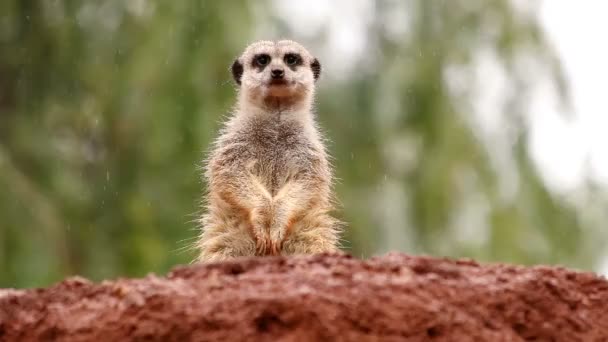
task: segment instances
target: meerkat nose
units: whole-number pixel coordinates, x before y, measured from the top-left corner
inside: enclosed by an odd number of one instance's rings
[[[273,69],[271,72],[272,78],[275,79],[280,79],[284,77],[284,70],[280,69]]]

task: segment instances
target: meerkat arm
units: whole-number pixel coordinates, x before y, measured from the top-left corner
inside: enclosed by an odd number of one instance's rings
[[[290,225],[290,221],[295,221],[309,208],[314,196],[306,186],[305,182],[295,181],[290,181],[283,186],[272,199],[272,203],[273,219],[271,227],[271,236],[274,241],[282,241],[289,232]]]
[[[329,190],[323,181],[312,179],[287,182],[274,198],[272,204],[274,216],[270,232],[273,241],[280,241],[284,252],[288,254],[307,254],[336,251],[338,231],[337,221],[329,215],[329,204],[327,200]]]
[[[281,247],[283,254],[313,254],[327,252],[338,252],[340,227],[339,221],[330,215],[328,206],[322,203],[322,198],[312,196],[307,198],[303,197],[300,198],[302,206],[298,208],[294,206],[291,211],[286,211],[286,215],[287,219],[282,227],[278,227],[277,231],[280,235]]]
[[[198,245],[201,250],[199,261],[222,260],[237,256],[254,255],[256,251],[258,241],[265,241],[263,234],[268,229],[263,229],[263,225],[270,220],[270,208],[272,197],[264,185],[250,170],[248,166],[235,162],[229,162],[231,154],[220,154],[213,157],[208,170],[209,192],[207,212],[202,219],[203,231],[199,240]]]

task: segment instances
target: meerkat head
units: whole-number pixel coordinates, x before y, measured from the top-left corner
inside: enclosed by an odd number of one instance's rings
[[[231,68],[234,79],[240,90],[240,101],[264,109],[284,109],[310,106],[314,95],[315,82],[320,77],[321,67],[320,62],[302,46],[295,42],[287,40],[279,41],[259,41],[248,46],[240,57],[235,60]]]

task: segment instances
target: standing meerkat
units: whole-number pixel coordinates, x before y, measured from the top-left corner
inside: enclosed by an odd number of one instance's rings
[[[217,261],[239,256],[252,256],[306,254],[338,251],[340,223],[329,214],[332,210],[332,174],[326,151],[312,111],[316,80],[320,77],[321,65],[304,47],[293,41],[259,41],[248,46],[240,57],[235,60],[231,68],[234,79],[239,88],[236,108],[215,142],[206,166],[207,191],[206,212],[201,218],[202,232],[198,241],[200,252],[199,261]]]

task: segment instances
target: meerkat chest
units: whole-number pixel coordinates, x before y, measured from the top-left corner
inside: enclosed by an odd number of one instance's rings
[[[308,171],[314,157],[314,153],[311,148],[312,144],[303,132],[302,128],[294,124],[288,123],[283,124],[267,125],[251,132],[251,139],[248,143],[252,151],[251,155],[252,159],[249,163],[252,172],[266,184],[271,192],[273,192],[281,188],[284,184],[297,175]]]

